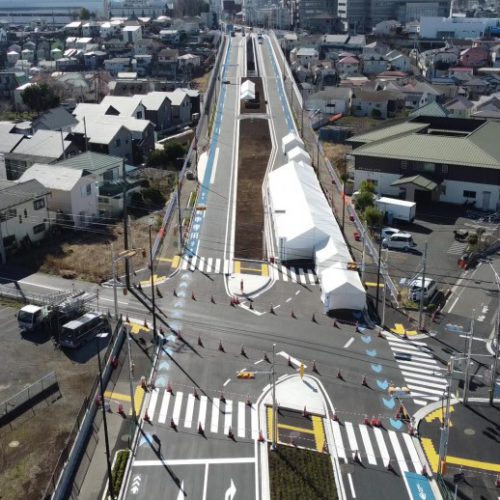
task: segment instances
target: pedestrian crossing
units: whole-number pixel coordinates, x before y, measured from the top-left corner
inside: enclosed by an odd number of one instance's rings
[[[462,256],[464,253],[467,246],[467,243],[460,242],[456,241],[454,241],[449,248],[447,252],[449,254]]]
[[[406,433],[387,430],[382,427],[376,427],[348,422],[331,421],[332,425],[334,445],[338,458],[346,463],[352,462],[357,453],[362,463],[377,466],[387,467],[389,461],[393,467],[397,465],[402,473],[407,472],[414,472],[421,474],[423,466],[415,446],[414,438]]]
[[[180,429],[190,429],[197,432],[201,424],[204,434],[223,434],[227,436],[230,428],[236,437],[256,440],[259,436],[257,409],[255,405],[250,406],[246,401],[234,401],[230,399],[210,398],[205,395],[196,395],[192,393],[187,394],[180,391],[173,394],[162,388],[157,388],[152,391],[147,410],[150,423],[169,426],[173,423]]]
[[[425,342],[408,340],[395,337],[388,337],[388,343],[399,366],[405,381],[405,384],[411,391],[414,403],[420,406],[425,406],[430,402],[440,400],[446,388],[447,384],[444,368],[437,363]]]
[[[254,270],[259,274],[266,273],[274,280],[278,280],[306,285],[315,285],[319,283],[318,278],[314,270],[310,268],[306,268],[290,266],[290,267],[280,264],[264,264],[261,268]],[[230,274],[234,272],[234,263],[237,262],[222,258],[194,256],[184,255],[181,259],[179,265],[180,269],[186,271],[193,271],[197,270],[206,274]]]

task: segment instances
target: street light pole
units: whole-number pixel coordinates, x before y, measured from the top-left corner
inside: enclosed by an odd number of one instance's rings
[[[471,322],[469,339],[468,348],[466,359],[466,365],[464,375],[464,387],[463,402],[466,406],[469,394],[469,377],[471,358],[472,349],[472,345],[474,333],[475,309],[473,309]]]
[[[118,302],[117,295],[116,274],[116,262],[113,243],[111,243],[112,263],[112,272],[113,286],[114,308],[114,316],[117,321],[118,319]]]
[[[378,316],[379,306],[380,279],[381,269],[382,237],[382,223],[380,223],[379,228],[379,238],[378,257],[377,270],[376,293],[376,304],[375,304],[377,316]]]
[[[383,291],[382,311],[382,315],[381,326],[384,327],[385,323],[386,302],[386,294],[387,284],[388,283],[384,282]],[[389,252],[389,248],[386,248],[386,253],[384,261],[384,266],[387,270],[387,264]]]
[[[272,450],[276,450],[277,446],[277,428],[278,430],[277,421],[277,414],[276,395],[276,391],[275,368],[275,364],[276,344],[273,344],[272,365],[271,374],[272,372],[272,388],[273,410],[273,431]]]
[[[500,278],[497,273],[490,261],[489,264],[493,271],[495,275],[495,280],[497,288],[497,305],[496,330],[496,334],[494,338],[496,337],[496,347],[492,365],[491,375],[491,379],[489,393],[489,404],[493,405],[496,386],[496,380],[498,364],[498,358],[500,355]]]
[[[150,268],[151,291],[152,297],[152,302],[153,324],[153,337],[156,346],[157,342],[156,316],[155,297],[154,274],[154,266],[152,248],[152,223],[150,220],[149,229],[149,246]]]
[[[419,312],[418,327],[421,331],[423,328],[422,322],[423,314],[424,299],[426,287],[425,284],[426,268],[427,252],[428,242],[426,241],[424,246],[423,263],[422,280],[420,298],[419,308]]]
[[[454,357],[451,357],[448,367],[448,382],[446,390],[447,392],[446,396],[447,400],[446,399],[445,415],[443,415],[443,422],[441,428],[440,442],[438,462],[438,474],[442,475],[443,470],[442,470],[446,460],[448,444],[449,432],[450,401],[451,399],[451,389]]]
[[[181,256],[183,252],[183,250],[182,219],[181,208],[181,199],[180,201],[181,193],[181,177],[180,170],[178,174],[177,193],[177,202],[178,216],[179,238],[179,252]]]
[[[137,417],[135,407],[135,396],[133,386],[133,382],[132,378],[133,374],[133,364],[131,356],[130,339],[130,325],[124,325],[125,329],[127,346],[127,353],[129,368],[129,386],[131,401],[133,420],[137,425]]]
[[[106,411],[104,401],[104,390],[102,376],[102,372],[100,352],[99,338],[104,338],[108,336],[107,332],[106,334],[99,334],[95,337],[96,341],[98,360],[99,376],[100,387],[101,405],[102,409],[104,430],[105,440],[105,445],[107,465],[108,481],[109,494],[113,500],[114,498],[112,479],[112,474],[111,465],[109,444],[109,440],[106,416]]]

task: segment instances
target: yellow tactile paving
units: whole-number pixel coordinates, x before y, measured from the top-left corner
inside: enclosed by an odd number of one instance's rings
[[[365,286],[370,287],[377,287],[377,283],[375,282],[364,282]],[[384,283],[379,283],[379,288],[383,288],[384,287]]]
[[[130,322],[130,333],[134,334],[138,334],[142,332],[148,333],[151,329],[143,324],[138,323],[134,322]]]
[[[446,464],[450,465],[482,470],[490,472],[500,473],[500,463],[491,463],[448,455],[446,458]],[[438,454],[437,454],[432,440],[428,438],[422,438],[421,440],[422,446],[427,456],[428,460],[433,472],[437,472],[438,464]]]
[[[237,274],[241,273],[241,262],[239,261],[234,261],[234,273]]]
[[[172,260],[171,267],[173,269],[177,269],[180,263],[180,256],[176,255],[177,256],[174,256]]]
[[[164,257],[157,257],[157,260],[160,262],[167,262],[172,263],[173,259]]]
[[[406,333],[407,336],[414,336],[418,334],[418,332],[414,330],[407,330],[405,329],[403,324],[399,323],[396,323],[392,329],[391,327],[391,331],[396,334],[402,336]]]
[[[325,441],[325,437],[323,423],[322,418],[318,416],[312,416],[313,431],[315,438],[316,447],[317,451],[323,451]]]
[[[153,281],[154,285],[162,284],[163,283],[167,280],[167,276],[159,276],[155,274],[153,276]],[[151,280],[149,277],[148,279],[140,281],[140,283],[142,287],[146,287],[151,285]]]
[[[105,391],[104,396],[105,394],[105,398],[108,398],[114,400],[126,402],[130,402],[132,400],[131,399],[130,395],[122,394],[110,391]]]
[[[268,439],[272,441],[273,441],[273,434],[274,436],[273,428],[274,430],[273,421],[273,408],[268,406],[267,410],[267,414],[268,434]],[[279,432],[278,435],[279,437]]]
[[[144,389],[140,386],[137,386],[135,390],[134,396],[134,400],[135,414],[139,415],[141,409],[143,398],[144,400],[145,393]],[[130,410],[129,414],[132,414],[132,410]]]
[[[261,263],[261,275],[267,277],[269,276],[269,270],[268,265],[263,263],[262,265]]]
[[[315,430],[307,429],[299,427],[286,424],[280,424],[279,422],[278,427],[279,429],[283,429],[290,430],[302,433],[311,434],[315,434]]]
[[[429,423],[433,422],[436,418],[437,419],[439,420],[442,425],[443,421],[443,409],[439,408],[434,411],[430,413],[425,417],[425,421]],[[450,407],[450,413],[454,412],[454,407],[452,404]],[[453,425],[450,419],[449,424],[451,428]]]

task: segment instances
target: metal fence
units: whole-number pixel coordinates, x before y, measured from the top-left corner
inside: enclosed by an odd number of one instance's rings
[[[72,295],[75,291],[57,291],[50,294],[45,294],[27,293],[21,290],[15,282],[16,289],[6,285],[0,285],[0,297],[11,299],[25,303],[28,303],[40,305],[45,305],[60,302]]]
[[[57,379],[55,371],[49,373],[18,393],[6,400],[0,403],[0,421],[24,405],[27,405],[32,400],[50,388],[57,385]]]

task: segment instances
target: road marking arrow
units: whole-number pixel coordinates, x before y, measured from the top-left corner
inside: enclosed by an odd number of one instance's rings
[[[237,490],[232,479],[231,480],[230,486],[228,489],[225,494],[225,500],[233,500]]]
[[[141,475],[138,474],[134,476],[132,481],[132,485],[130,489],[130,492],[135,495],[137,494],[140,488],[141,478],[142,480]]]

